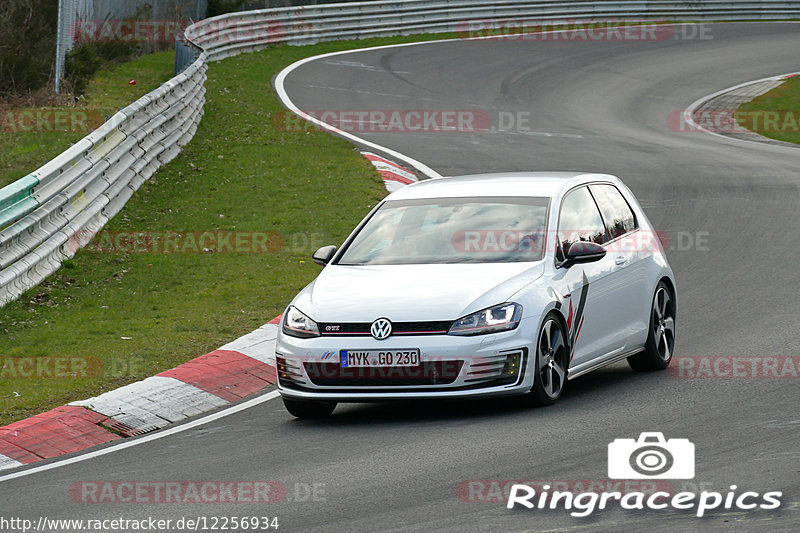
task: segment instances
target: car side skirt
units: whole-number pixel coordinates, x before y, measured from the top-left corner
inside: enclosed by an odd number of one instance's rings
[[[612,352],[606,355],[569,369],[568,374],[568,379],[570,380],[605,366],[615,363],[640,352],[645,348],[643,347],[637,347],[636,349],[619,352]]]

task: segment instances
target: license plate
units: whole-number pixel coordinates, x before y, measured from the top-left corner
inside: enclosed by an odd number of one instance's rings
[[[420,365],[420,356],[419,349],[403,349],[401,350],[340,350],[340,366],[343,368],[366,367],[415,367]]]

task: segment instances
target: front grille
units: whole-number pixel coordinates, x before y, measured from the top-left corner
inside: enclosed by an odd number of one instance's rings
[[[453,383],[458,376],[464,363],[462,360],[448,360],[446,361],[424,361],[419,367],[356,367],[342,368],[338,363],[308,362],[304,363],[304,367],[310,380],[314,385],[338,387],[355,386],[385,386],[444,385]]]
[[[426,321],[422,322],[400,322],[392,323],[392,335],[438,335],[447,334],[452,324],[452,321]],[[371,336],[370,330],[372,323],[318,323],[321,336]]]

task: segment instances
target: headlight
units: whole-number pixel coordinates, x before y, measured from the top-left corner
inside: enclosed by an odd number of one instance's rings
[[[448,333],[454,335],[478,335],[505,331],[514,329],[518,326],[522,313],[522,306],[515,303],[506,303],[491,307],[463,317],[454,322]]]
[[[293,306],[289,306],[284,317],[282,329],[283,333],[290,336],[304,338],[320,336],[317,324],[307,316]]]

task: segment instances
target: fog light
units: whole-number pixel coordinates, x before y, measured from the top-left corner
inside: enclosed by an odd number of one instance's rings
[[[505,364],[501,374],[501,378],[505,380],[512,381],[516,379],[519,374],[520,368],[520,353],[514,353],[506,356]]]
[[[284,358],[280,357],[276,357],[276,364],[278,376],[280,378],[288,379],[289,377],[287,370],[286,362]]]
[[[282,357],[276,355],[276,365],[277,375],[279,379],[294,381],[298,381],[302,376],[299,367],[294,365],[289,361]]]

